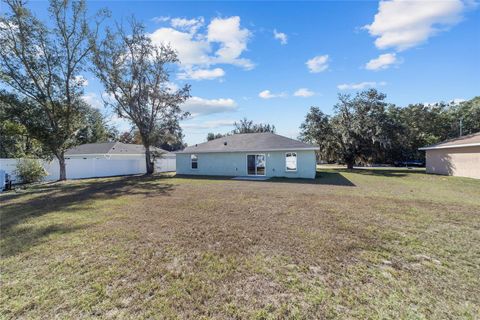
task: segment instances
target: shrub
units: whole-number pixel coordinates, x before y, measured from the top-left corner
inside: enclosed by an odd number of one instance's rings
[[[17,162],[16,169],[16,176],[20,179],[22,183],[31,183],[40,181],[48,174],[39,161],[35,159],[21,159]]]

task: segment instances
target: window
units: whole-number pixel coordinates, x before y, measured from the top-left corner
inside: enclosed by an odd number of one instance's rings
[[[288,152],[290,153],[286,153],[286,171],[296,171],[297,169],[297,154],[294,152]]]
[[[198,167],[198,159],[197,155],[193,154],[191,156],[191,168],[193,169],[197,169]]]

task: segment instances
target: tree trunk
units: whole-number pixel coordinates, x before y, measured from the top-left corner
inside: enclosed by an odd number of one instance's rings
[[[153,174],[154,172],[154,165],[152,161],[151,160],[151,156],[149,146],[145,146],[145,150],[146,168],[146,174],[149,175]]]
[[[347,164],[347,169],[353,169],[354,163],[353,161],[348,161]]]
[[[66,166],[64,154],[62,151],[57,157],[57,158],[59,162],[60,173],[59,176],[59,181],[64,181],[67,179],[66,174]]]

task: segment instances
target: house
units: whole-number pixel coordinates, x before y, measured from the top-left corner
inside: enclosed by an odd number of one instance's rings
[[[104,159],[145,159],[145,149],[143,145],[139,144],[128,144],[120,142],[106,142],[104,143],[93,143],[80,145],[67,150],[65,157],[69,159],[87,159],[91,158]],[[154,147],[150,147],[150,151],[153,153],[159,153],[166,157],[174,158],[175,154],[159,148]]]
[[[145,161],[145,149],[143,145],[137,144],[128,144],[120,142],[106,142],[104,143],[95,143],[79,145],[68,150],[65,154],[65,159],[99,159],[122,160],[140,160]],[[170,152],[156,147],[150,147],[151,152],[155,154],[161,154],[160,158],[156,159],[155,163],[156,171],[160,172],[171,171],[175,171],[175,153]]]
[[[419,150],[426,150],[426,169],[427,173],[468,177],[480,179],[480,132],[470,135],[464,136],[421,148]]]
[[[183,151],[177,152],[176,162],[177,174],[196,175],[245,176],[303,178],[315,179],[316,171],[316,158],[315,151],[318,147],[272,133],[249,133],[245,134],[236,134],[187,147]]]

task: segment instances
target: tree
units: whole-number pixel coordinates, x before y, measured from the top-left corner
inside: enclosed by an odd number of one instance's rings
[[[123,143],[132,144],[137,144],[137,142],[135,140],[134,132],[130,131],[125,131],[119,135],[118,141]]]
[[[211,132],[207,134],[207,141],[209,141],[220,138],[227,136],[228,134],[215,133],[211,133]]]
[[[153,134],[153,146],[169,151],[174,151],[182,149],[186,146],[183,141],[183,131],[179,123],[176,119],[167,119],[167,121],[157,123],[157,125]]]
[[[387,105],[383,100],[387,97],[373,88],[356,94],[354,97],[343,94],[339,94],[339,102],[334,106],[335,114],[331,117],[324,114],[314,106],[307,115],[305,121],[301,126],[301,138],[306,141],[318,144],[320,148],[320,155],[328,161],[336,160],[341,163],[346,163],[350,170],[355,163],[369,163],[384,156],[385,151],[390,145],[389,127],[393,126],[385,110]]]
[[[405,107],[390,106],[387,110],[387,114],[392,124],[392,129],[390,135],[392,147],[387,150],[387,158],[389,162],[401,161],[411,159],[420,159],[424,156],[423,152],[417,149],[423,146],[433,144],[443,140],[447,139],[452,126],[449,117],[446,104],[439,103],[434,105],[415,104],[411,104]]]
[[[449,134],[449,138],[453,138],[462,135],[466,135],[478,132],[480,132],[480,97],[474,97],[473,99],[456,104],[452,104],[449,109],[450,120],[452,124],[451,126],[451,130]],[[462,127],[460,131],[460,129],[460,122]]]
[[[320,159],[330,162],[335,161],[338,157],[337,150],[338,144],[335,140],[331,123],[330,122],[330,117],[322,112],[318,107],[311,107],[309,112],[306,117],[305,121],[301,125],[300,141],[301,140],[308,143],[319,145],[320,149],[318,154]]]
[[[247,118],[243,118],[238,122],[234,122],[234,129],[230,132],[224,134],[218,133],[207,133],[207,141],[209,141],[220,138],[228,136],[234,134],[255,133],[259,133],[268,132],[275,133],[275,126],[273,125],[260,123],[256,124],[251,120],[247,120]]]
[[[41,145],[37,140],[30,138],[24,126],[19,123],[3,118],[0,114],[0,158],[18,158],[27,156],[42,157],[46,156]]]
[[[0,158],[18,158],[26,156],[44,156],[44,152],[41,145],[37,140],[30,138],[26,129],[23,125],[16,121],[13,121],[6,112],[6,107],[0,98]]]
[[[157,124],[153,133],[152,134],[152,146],[153,146],[169,151],[174,151],[182,149],[186,146],[183,141],[183,132],[177,120],[172,122],[166,122]],[[118,141],[125,143],[134,144],[142,144],[142,141],[139,130],[134,128],[130,131],[123,132],[119,137]]]
[[[108,103],[120,117],[128,119],[138,130],[145,149],[147,174],[153,173],[154,167],[151,157],[150,148],[157,138],[156,133],[160,132],[163,125],[170,122],[176,123],[186,115],[181,111],[180,106],[190,95],[190,86],[186,85],[181,89],[174,91],[169,87],[169,72],[166,66],[178,62],[177,53],[168,46],[157,46],[153,44],[151,39],[145,31],[144,26],[131,19],[128,32],[120,25],[115,32],[107,28],[105,38],[101,41],[95,44],[94,56],[95,72],[112,98]]]
[[[81,144],[102,142],[115,141],[118,134],[115,128],[110,126],[106,123],[105,118],[100,111],[94,108],[87,106],[84,115],[84,123],[82,127],[77,132],[75,138],[77,143]]]
[[[231,134],[252,133],[257,133],[268,132],[275,133],[275,127],[274,125],[266,124],[261,124],[263,123],[256,124],[246,118],[234,123],[234,129]]]
[[[331,119],[332,131],[339,145],[338,151],[341,160],[347,164],[347,168],[352,169],[355,162],[364,163],[370,162],[377,157],[379,150],[383,150],[388,146],[390,142],[388,134],[389,120],[385,111],[387,105],[384,101],[386,95],[374,89],[370,89],[357,93],[353,98],[349,95],[339,94],[339,101],[335,106],[336,115]]]
[[[88,40],[96,37],[103,14],[95,15],[94,27],[90,28],[90,22],[86,15],[85,1],[71,2],[67,0],[51,0],[49,8],[50,23],[45,23],[36,18],[21,0],[5,0],[7,11],[0,18],[0,77],[7,90],[1,93],[0,97],[11,120],[21,123],[32,137],[39,141],[43,147],[58,159],[60,170],[60,180],[66,180],[66,173],[64,153],[71,146],[75,144],[75,133],[80,128],[84,106],[81,102],[83,91],[83,84],[81,76],[87,65],[87,57],[92,49]]]

